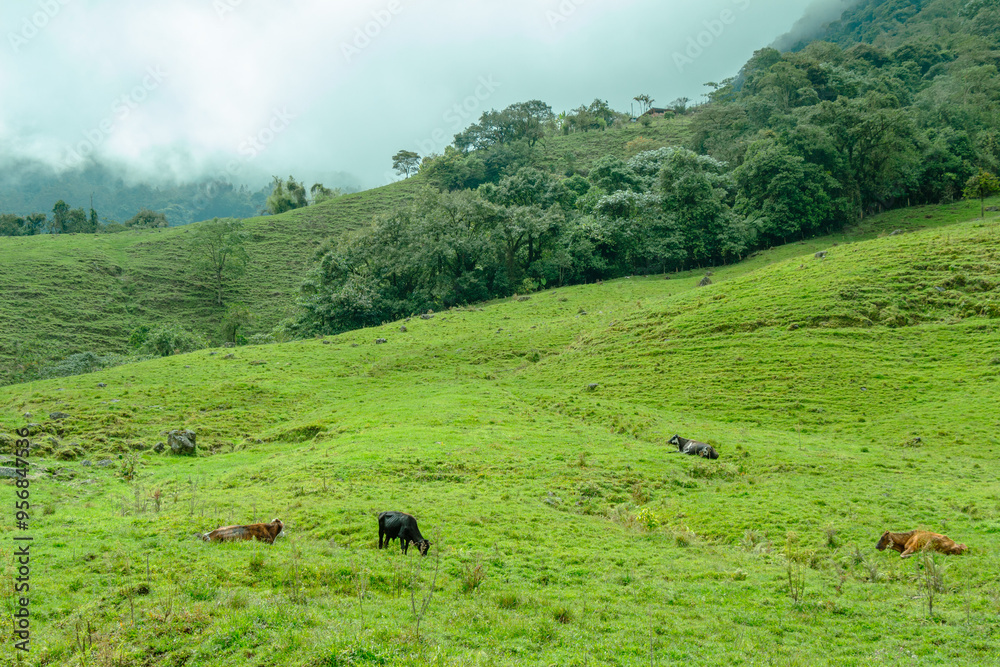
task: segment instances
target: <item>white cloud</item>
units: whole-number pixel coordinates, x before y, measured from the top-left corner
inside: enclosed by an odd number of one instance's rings
[[[435,133],[449,140],[455,129],[454,106],[474,96],[483,76],[501,83],[466,120],[473,121],[481,110],[539,97],[560,111],[600,97],[626,110],[633,95],[647,91],[664,104],[677,96],[699,97],[704,82],[734,74],[751,53],[790,28],[799,15],[802,3],[787,0],[705,0],[693,8],[690,3],[647,0],[362,0],[162,0],[156,3],[88,0],[42,0],[3,4],[0,16],[6,38],[0,51],[0,151],[62,161],[90,141],[98,155],[128,163],[137,174],[191,176],[243,157],[239,148],[250,138],[266,132],[276,112],[297,116],[251,161],[240,174],[294,173],[308,180],[347,170],[369,185],[381,183],[393,153],[401,147],[429,146]],[[727,9],[739,18],[683,73],[676,69],[671,56]],[[39,9],[41,3],[60,7],[31,38],[14,49],[9,41]],[[166,73],[154,88],[145,85],[151,70]]]

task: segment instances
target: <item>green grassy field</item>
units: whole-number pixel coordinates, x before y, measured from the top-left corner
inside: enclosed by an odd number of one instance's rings
[[[31,492],[33,651],[26,665],[91,665],[868,665],[888,661],[922,665],[994,665],[1000,662],[1000,555],[1000,418],[996,409],[1000,371],[1000,222],[969,221],[974,204],[895,211],[839,236],[776,248],[712,273],[713,286],[696,288],[702,273],[639,278],[561,289],[327,338],[272,346],[203,351],[81,376],[0,388],[0,423],[5,431],[36,421]],[[971,548],[962,556],[905,559],[873,548],[882,531],[919,528],[945,533]],[[429,558],[376,550],[378,511],[410,511],[434,545]],[[277,516],[286,522],[286,535],[274,544],[204,544],[194,533]],[[144,451],[176,427],[196,430],[201,454],[192,460]],[[709,441],[722,453],[718,462],[667,454],[672,433]],[[15,529],[10,505],[0,521],[7,536]],[[59,423],[47,418],[56,409],[72,416]],[[4,582],[12,580],[11,558],[4,557]]]

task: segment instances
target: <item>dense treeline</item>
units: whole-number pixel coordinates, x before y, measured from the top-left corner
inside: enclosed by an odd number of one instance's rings
[[[163,212],[174,226],[217,217],[251,217],[262,214],[271,186],[254,191],[245,186],[236,186],[221,178],[192,183],[157,186],[127,183],[116,169],[94,163],[80,170],[56,174],[43,165],[27,161],[6,164],[0,172],[0,211],[22,217],[35,212],[49,210],[55,201],[63,200],[72,205],[85,205],[92,201],[101,214],[102,222],[128,220],[144,208]]]
[[[733,208],[738,199],[738,181],[724,163],[678,146],[643,152],[627,162],[609,155],[596,163],[587,179],[578,174],[566,179],[528,166],[472,190],[429,190],[415,206],[379,220],[347,242],[330,242],[319,252],[319,260],[302,287],[303,316],[293,326],[299,334],[330,333],[382,323],[414,313],[533,291],[539,288],[640,273],[668,271],[695,264],[737,259],[756,242],[752,225]]]
[[[35,213],[24,216],[9,214],[0,214],[0,236],[28,236],[45,233],[54,234],[83,233],[115,233],[131,229],[162,228],[169,226],[166,216],[162,213],[143,208],[130,219],[122,223],[100,221],[97,211],[92,208],[87,212],[81,208],[72,209],[62,199],[54,205],[51,219],[44,213]]]
[[[101,220],[93,207],[88,213],[82,208],[71,209],[67,203],[61,199],[53,207],[51,219],[46,213],[34,213],[24,216],[8,213],[0,214],[0,236],[27,236],[46,233],[56,234],[67,233],[116,233],[132,229],[164,228],[171,225],[164,212],[141,207],[137,213],[122,223],[107,219]],[[318,203],[341,196],[344,192],[339,188],[328,188],[319,183],[314,184],[307,195],[305,187],[290,176],[287,181],[275,176],[264,205],[268,213],[277,214]],[[232,186],[225,184],[231,191]],[[265,211],[257,211],[262,215]]]

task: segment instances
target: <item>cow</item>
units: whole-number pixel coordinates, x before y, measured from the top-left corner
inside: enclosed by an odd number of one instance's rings
[[[431,543],[421,535],[415,518],[408,514],[396,511],[387,511],[378,514],[379,532],[379,549],[383,549],[383,539],[385,548],[389,546],[389,542],[398,538],[400,539],[402,553],[407,554],[409,543],[413,542],[418,548],[422,556],[426,556]]]
[[[887,530],[881,537],[875,548],[881,551],[890,548],[901,552],[901,558],[909,558],[917,552],[925,550],[931,550],[950,555],[960,555],[969,549],[965,544],[957,544],[947,536],[927,531],[916,530],[897,534]]]
[[[207,542],[240,541],[246,541],[255,539],[272,544],[278,536],[283,535],[283,524],[279,519],[275,519],[271,522],[246,525],[238,525],[221,527],[208,533],[202,534],[200,538]]]
[[[714,448],[706,443],[688,439],[675,434],[667,442],[678,447],[678,451],[669,453],[680,453],[699,456],[705,458],[714,459],[718,459],[719,455]]]

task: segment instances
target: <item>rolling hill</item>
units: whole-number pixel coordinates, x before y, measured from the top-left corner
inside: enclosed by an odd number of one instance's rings
[[[645,277],[560,289],[331,337],[277,345],[197,352],[80,376],[0,388],[4,431],[34,421],[31,531],[38,551],[33,605],[36,664],[125,664],[165,665],[546,664],[864,665],[891,658],[930,664],[996,665],[996,536],[1000,530],[1000,444],[994,407],[1000,370],[1000,318],[996,317],[998,221],[970,221],[972,205],[901,210],[869,220],[857,238],[838,236],[777,248],[715,272],[712,286],[697,288],[702,274]],[[884,529],[941,531],[971,547],[965,556],[903,559],[873,549]],[[411,511],[435,546],[427,559],[377,550],[376,512],[388,509]],[[276,517],[286,522],[286,536],[272,545],[206,545],[192,536],[219,526]],[[175,427],[196,430],[201,454],[192,459],[147,450]],[[709,441],[723,456],[713,463],[670,454],[665,441],[673,432]],[[413,612],[433,589],[425,613]]]
[[[202,280],[190,273],[187,239],[195,227],[135,231],[111,235],[50,235],[0,238],[0,315],[8,325],[0,334],[0,384],[33,378],[40,367],[70,355],[89,351],[100,355],[126,352],[129,335],[139,327],[175,323],[217,341],[223,310],[214,304]],[[408,205],[424,185],[420,176],[408,180],[274,216],[248,219],[250,264],[246,275],[228,291],[228,301],[252,304],[256,317],[255,330],[266,332],[294,311],[298,288],[317,248],[326,240],[370,224],[375,217]],[[565,170],[570,163],[582,169],[607,152],[624,155],[627,143],[641,136],[659,145],[682,143],[686,137],[687,118],[659,121],[647,129],[640,126],[547,139],[536,148],[536,159],[548,168]]]

